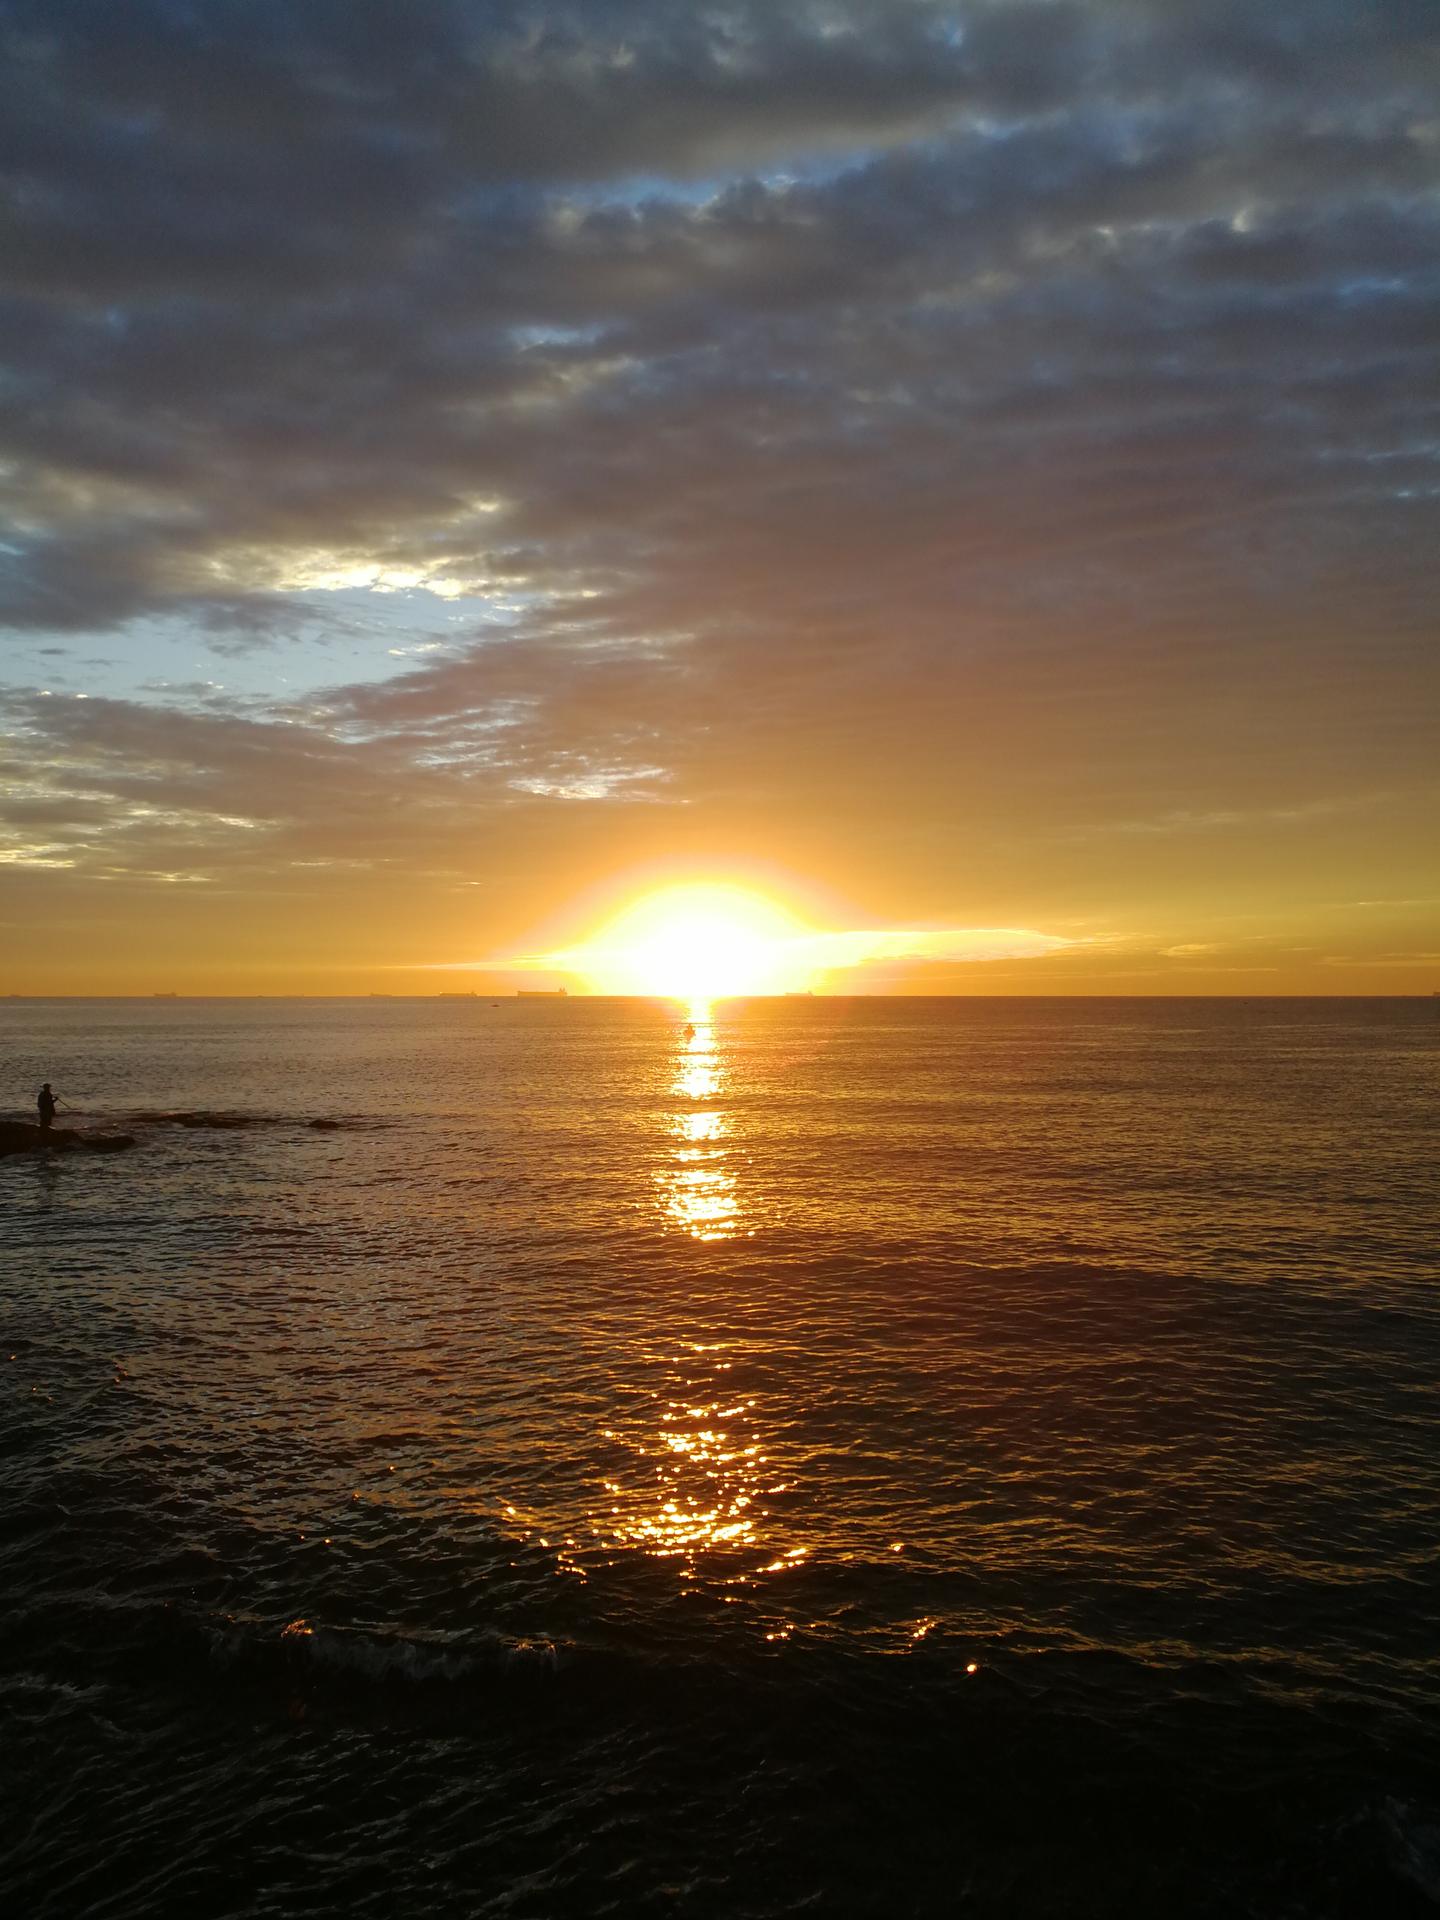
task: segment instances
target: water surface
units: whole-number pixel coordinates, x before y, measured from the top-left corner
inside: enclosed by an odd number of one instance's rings
[[[1427,1913],[1440,1891],[1436,1100],[1440,1028],[1429,1002],[810,1001],[679,1007],[606,1001],[3,1002],[6,1078],[23,1096],[47,1077],[94,1123],[134,1127],[133,1154],[0,1162],[0,1519],[7,1908],[30,1915]],[[247,1125],[159,1123],[179,1111]]]

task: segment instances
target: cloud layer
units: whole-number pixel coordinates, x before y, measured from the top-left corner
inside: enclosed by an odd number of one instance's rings
[[[0,4],[1,615],[8,653],[0,861],[54,911],[149,883],[257,903],[333,882],[446,919],[453,890],[477,892],[497,943],[521,938],[554,894],[630,862],[765,858],[850,891],[877,923],[1135,928],[1173,947],[1209,945],[1222,901],[1330,942],[1336,908],[1377,865],[1394,897],[1414,898],[1434,816],[1434,555],[1440,494],[1440,26],[1427,0],[1384,5],[814,1],[808,5],[259,4]],[[344,657],[362,593],[392,669],[348,682],[325,663]],[[149,686],[173,646],[201,665]],[[212,905],[195,951],[226,937]]]

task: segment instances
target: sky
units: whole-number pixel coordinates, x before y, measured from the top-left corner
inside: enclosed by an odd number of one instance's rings
[[[1428,993],[1440,985],[1436,556],[1440,541],[1440,13],[1433,0],[990,0],[740,0],[736,5],[482,0],[0,0],[0,993],[401,993],[524,985],[649,889],[704,882],[752,889],[831,945],[834,990],[1011,993]]]

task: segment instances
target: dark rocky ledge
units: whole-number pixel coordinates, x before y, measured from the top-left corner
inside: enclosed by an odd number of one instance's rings
[[[208,1110],[137,1111],[115,1116],[124,1127],[135,1130],[168,1127],[221,1130],[295,1126],[326,1132],[344,1130],[378,1123],[328,1117],[311,1118],[245,1114]],[[134,1131],[83,1131],[70,1128],[43,1130],[33,1123],[0,1119],[0,1156],[31,1152],[110,1152],[134,1146],[137,1138]]]
[[[175,1127],[206,1130],[227,1130],[302,1125],[321,1130],[339,1130],[353,1124],[336,1118],[321,1117],[307,1120],[298,1116],[283,1116],[211,1110],[142,1111],[130,1112],[124,1116],[127,1125],[138,1127]]]
[[[134,1135],[119,1133],[84,1133],[72,1129],[54,1128],[46,1130],[34,1124],[14,1121],[0,1121],[0,1156],[22,1153],[114,1152],[135,1146]]]

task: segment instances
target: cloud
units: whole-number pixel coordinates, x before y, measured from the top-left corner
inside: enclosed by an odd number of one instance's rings
[[[983,918],[1050,925],[1075,908],[1066,861],[1109,903],[1122,874],[1184,869],[1200,893],[1296,825],[1357,866],[1362,832],[1418,847],[1433,799],[1433,550],[1440,507],[1440,165],[1435,11],[1419,4],[934,4],[856,0],[684,9],[638,0],[589,5],[266,5],[10,1],[0,13],[0,512],[0,620],[12,638],[111,633],[107,654],[141,653],[156,621],[195,633],[196,650],[277,674],[270,698],[134,684],[131,697],[44,703],[12,676],[10,843],[41,848],[79,879],[113,865],[283,887],[294,872],[494,871],[497,888],[654,848],[658,821],[688,855],[767,835],[797,861],[855,862],[894,925]],[[364,588],[389,632],[390,678],[297,695],[278,686],[287,657],[314,659]],[[406,619],[427,586],[454,625]],[[1010,887],[1023,869],[1054,911]]]
[[[1231,9],[1203,10],[1207,31],[1163,8],[835,6],[774,10],[429,8],[399,36],[382,8],[214,8],[202,27],[164,7],[11,9],[10,229],[0,342],[15,372],[9,436],[15,498],[31,503],[2,604],[12,623],[80,628],[201,601],[260,622],[297,569],[399,568],[475,591],[520,580],[554,589],[642,579],[683,597],[687,571],[731,572],[762,594],[782,551],[804,580],[821,532],[857,538],[934,602],[933,551],[944,525],[949,571],[991,598],[1018,545],[1037,541],[1063,597],[1098,540],[1160,546],[1165,572],[1196,552],[1195,531],[1393,508],[1394,472],[1368,501],[1342,463],[1370,452],[1387,413],[1434,471],[1413,413],[1433,346],[1436,147],[1422,100],[1423,21],[1399,12],[1390,31],[1318,17],[1317,51],[1349,62],[1350,116],[1285,56],[1305,20],[1261,31]],[[757,176],[769,153],[802,155],[839,141],[846,159],[820,178]],[[1391,394],[1348,423],[1328,387],[1360,364]],[[760,492],[769,543],[713,504]],[[721,161],[732,176],[677,195],[666,184]]]

